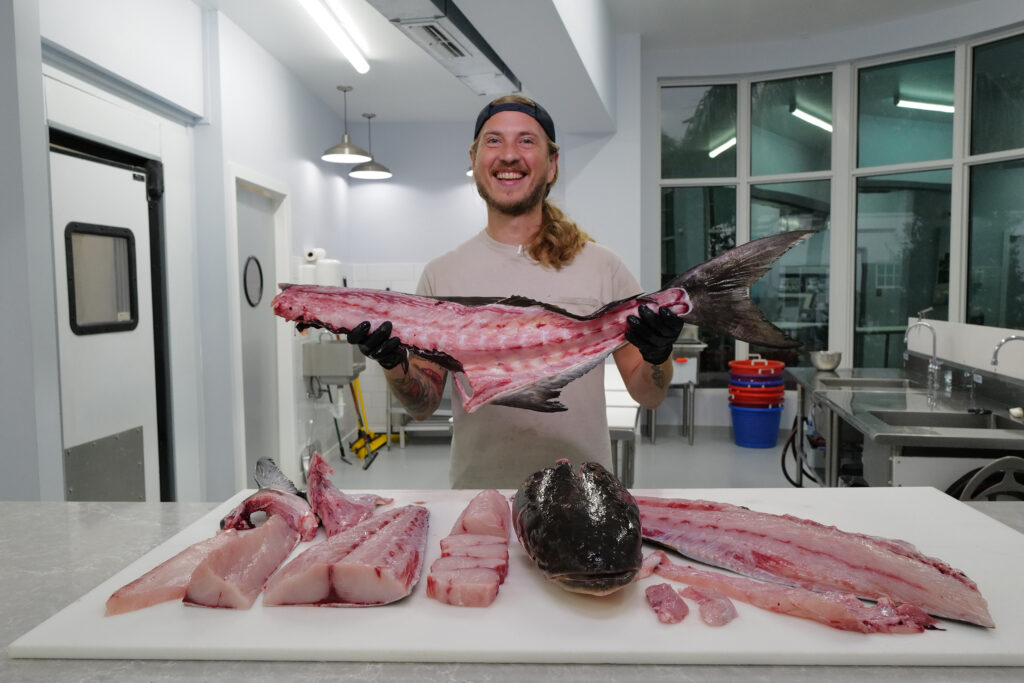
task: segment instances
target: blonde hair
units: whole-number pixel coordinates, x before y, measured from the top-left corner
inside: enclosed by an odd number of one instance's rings
[[[582,250],[587,242],[594,242],[593,238],[586,233],[559,208],[546,198],[558,177],[558,167],[556,163],[555,176],[545,189],[542,210],[541,227],[526,247],[529,256],[544,266],[553,268],[557,270],[571,262]],[[535,107],[535,102],[521,95],[511,94],[492,100],[491,105],[513,102]],[[551,139],[547,138],[548,157],[553,157],[559,150],[559,146]],[[469,150],[475,155],[480,139],[478,135]]]

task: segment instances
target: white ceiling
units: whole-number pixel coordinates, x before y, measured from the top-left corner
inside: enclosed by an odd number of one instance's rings
[[[488,0],[456,0],[459,7],[523,83],[523,92],[545,103],[556,120],[573,122],[559,127],[572,133],[608,129],[608,119],[593,88],[573,87],[574,79],[585,79],[585,71],[554,5],[566,7],[605,2],[614,34],[641,34],[645,49],[799,39],[811,35],[859,28],[971,2],[967,0],[692,0],[519,0],[515,2]],[[363,0],[340,0],[364,39],[370,72],[360,75],[346,62],[295,0],[196,0],[202,5],[219,10],[271,53],[325,102],[342,114],[343,99],[336,86],[349,84],[349,122],[357,121],[361,112],[375,112],[380,122],[469,122],[490,97],[476,96]]]

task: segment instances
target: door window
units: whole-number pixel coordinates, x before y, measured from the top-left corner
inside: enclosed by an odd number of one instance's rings
[[[138,318],[134,238],[131,231],[125,228],[72,222],[67,225],[65,232],[68,284],[69,319],[73,333],[80,335],[132,330],[138,325]]]

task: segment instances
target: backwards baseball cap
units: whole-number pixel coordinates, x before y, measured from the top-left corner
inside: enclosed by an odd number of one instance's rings
[[[517,101],[508,101],[496,104],[492,103],[484,107],[479,114],[476,121],[474,133],[474,141],[478,136],[486,121],[496,114],[505,111],[517,111],[528,115],[536,120],[553,143],[556,139],[553,120],[545,109],[535,102],[529,104]]]

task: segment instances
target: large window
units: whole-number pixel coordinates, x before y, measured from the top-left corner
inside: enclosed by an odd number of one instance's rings
[[[1024,330],[1024,195],[1024,160],[1017,160],[979,166],[972,169],[970,187],[971,200],[967,279],[967,323]]]
[[[942,170],[858,178],[857,186],[854,365],[860,367],[899,367],[903,349],[902,341],[908,318],[929,309],[929,317],[945,320],[948,314],[950,258],[950,198],[952,174],[950,170]]]
[[[929,318],[1024,330],[1024,86],[1024,35],[1020,31],[899,57],[775,77],[739,77],[712,85],[668,81],[661,85],[661,221],[663,281],[735,244],[785,231],[809,229],[818,233],[791,250],[751,289],[751,296],[769,319],[803,344],[800,350],[784,351],[737,343],[699,331],[710,349],[702,360],[702,382],[719,378],[731,353],[755,352],[796,365],[808,365],[808,351],[829,348],[844,351],[844,361],[860,367],[901,366],[907,320],[923,312]]]
[[[865,167],[945,159],[952,157],[954,94],[954,53],[947,53],[859,70],[858,90],[858,166]]]

